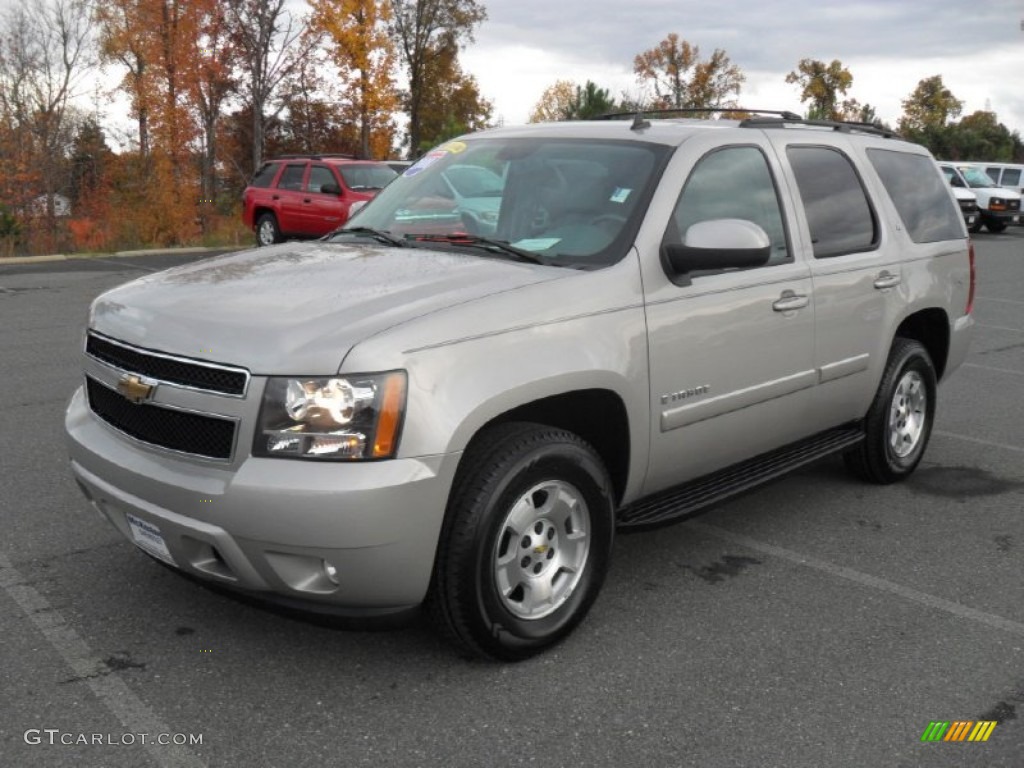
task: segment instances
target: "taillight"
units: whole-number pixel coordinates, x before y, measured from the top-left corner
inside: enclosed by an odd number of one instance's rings
[[[973,309],[973,305],[975,294],[976,279],[975,258],[975,253],[973,243],[969,241],[969,270],[970,276],[969,291],[964,315],[972,314]]]

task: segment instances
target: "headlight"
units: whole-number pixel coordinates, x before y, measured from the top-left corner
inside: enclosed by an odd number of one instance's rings
[[[395,453],[404,414],[406,395],[406,375],[403,370],[381,374],[321,377],[270,377],[266,384],[253,449],[254,456],[273,456],[351,460],[391,458]]]
[[[990,206],[989,206],[991,210],[1006,210],[1006,201],[1002,198],[994,197],[990,199]]]

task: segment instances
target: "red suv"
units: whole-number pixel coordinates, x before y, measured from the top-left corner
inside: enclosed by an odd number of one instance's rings
[[[322,155],[285,155],[266,162],[245,190],[243,198],[243,222],[255,231],[258,245],[263,246],[280,242],[286,238],[323,236],[347,222],[352,203],[371,200],[378,191],[398,175],[386,163],[356,160],[348,156]]]

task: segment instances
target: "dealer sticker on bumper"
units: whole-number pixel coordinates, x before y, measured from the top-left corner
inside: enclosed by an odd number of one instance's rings
[[[149,523],[130,514],[126,513],[126,519],[129,525],[134,543],[149,554],[173,566],[177,565],[170,552],[158,527]]]

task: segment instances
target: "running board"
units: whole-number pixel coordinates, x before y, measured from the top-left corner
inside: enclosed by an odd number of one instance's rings
[[[847,449],[863,440],[865,435],[860,427],[847,425],[829,430],[813,437],[772,451],[640,500],[620,509],[617,515],[618,528],[636,528],[659,525],[687,517],[710,505],[765,483],[830,454]]]

